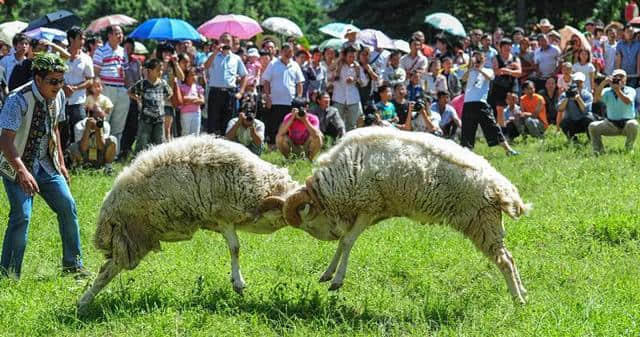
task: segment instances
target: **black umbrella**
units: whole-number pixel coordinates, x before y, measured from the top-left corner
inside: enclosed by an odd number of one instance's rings
[[[53,13],[48,14],[29,23],[28,27],[23,30],[25,32],[30,31],[37,28],[44,27],[53,28],[65,31],[75,25],[80,25],[81,19],[76,15],[72,12],[65,10],[60,10]]]

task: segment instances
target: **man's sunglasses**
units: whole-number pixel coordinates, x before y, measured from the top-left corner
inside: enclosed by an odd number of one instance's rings
[[[49,79],[45,79],[47,83],[54,86],[59,85],[63,85],[65,81],[66,80],[62,79],[48,78]]]

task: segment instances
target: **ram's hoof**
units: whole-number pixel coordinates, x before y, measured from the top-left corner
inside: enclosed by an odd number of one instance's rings
[[[342,287],[343,284],[341,283],[332,283],[329,288],[328,290],[330,291],[334,291],[337,290]]]
[[[326,282],[331,280],[333,276],[334,275],[324,274],[320,277],[319,282]]]
[[[77,307],[77,315],[80,316],[86,316],[88,313],[88,305],[84,304],[78,304]]]
[[[243,295],[244,285],[234,285],[233,288],[236,293],[240,295]]]

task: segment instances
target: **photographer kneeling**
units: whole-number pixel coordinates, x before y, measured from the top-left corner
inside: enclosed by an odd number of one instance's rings
[[[116,155],[116,137],[109,135],[110,130],[110,126],[108,122],[104,121],[104,115],[101,109],[93,109],[90,116],[76,123],[74,127],[74,133],[75,139],[80,139],[71,145],[69,148],[74,166],[79,165],[88,165],[94,168],[99,168],[104,167],[104,173],[109,175],[113,172],[112,165]]]
[[[306,102],[295,99],[292,102],[292,109],[290,113],[285,116],[279,128],[276,138],[276,144],[280,152],[288,159],[290,152],[298,153],[303,151],[309,160],[313,160],[321,149],[323,144],[323,135],[319,128],[319,120],[317,116],[307,112],[307,106]]]
[[[231,141],[237,142],[247,147],[252,152],[258,156],[262,153],[264,140],[265,126],[263,122],[255,118],[255,109],[249,104],[243,104],[239,111],[239,117],[236,117],[230,120],[227,127],[225,138]]]
[[[560,96],[558,104],[558,113],[556,119],[556,123],[562,130],[569,140],[577,140],[576,134],[581,133],[587,133],[589,124],[595,120],[592,114],[592,106],[593,98],[591,94],[588,90],[584,89],[584,85],[586,77],[583,73],[578,72],[573,75],[572,82],[567,90]]]
[[[626,85],[626,72],[620,68],[613,71],[613,78],[608,77],[600,84],[595,93],[594,102],[602,101],[606,107],[606,119],[601,121],[592,122],[588,128],[591,138],[594,152],[599,155],[605,151],[602,142],[602,136],[611,136],[624,135],[626,138],[625,146],[628,151],[633,149],[638,130],[638,121],[635,119],[636,115],[634,105],[636,91],[632,88]],[[610,83],[610,88],[603,88]]]
[[[412,109],[412,117],[411,121],[407,120],[405,124],[405,129],[421,132],[428,132],[440,137],[443,137],[443,132],[440,128],[440,124],[441,118],[440,114],[436,111],[429,109],[423,98],[417,98]],[[409,122],[411,123],[410,128],[409,127]]]

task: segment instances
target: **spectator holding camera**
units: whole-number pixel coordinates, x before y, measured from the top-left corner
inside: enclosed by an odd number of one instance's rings
[[[335,107],[330,106],[331,100],[330,94],[327,92],[322,92],[317,95],[316,98],[317,107],[311,110],[311,114],[318,116],[320,130],[323,134],[331,137],[335,139],[342,137],[346,131],[344,123],[338,111]]]
[[[436,112],[430,111],[426,103],[422,98],[418,98],[415,102],[413,106],[412,116],[410,124],[409,124],[408,120],[405,124],[405,128],[410,128],[410,130],[421,132],[426,132],[434,134],[441,137],[443,133],[439,126],[440,120],[440,115]]]
[[[297,99],[292,102],[292,109],[290,113],[285,116],[279,129],[276,138],[276,145],[285,158],[289,158],[291,152],[297,153],[304,152],[306,157],[310,160],[314,159],[321,149],[323,144],[323,135],[319,128],[319,120],[317,116],[307,112],[307,103]]]
[[[90,116],[76,123],[74,127],[74,133],[76,142],[71,144],[69,148],[74,165],[88,165],[94,168],[104,168],[104,173],[108,175],[113,173],[112,163],[116,156],[116,145],[117,139],[113,136],[109,135],[110,129],[110,124],[103,119],[107,116],[102,108],[97,105],[94,109],[90,110]]]
[[[575,73],[573,76],[573,81],[565,92],[560,96],[558,104],[558,113],[556,118],[556,122],[566,136],[571,140],[576,140],[576,135],[580,133],[586,133],[588,129],[589,124],[595,120],[592,114],[592,107],[593,97],[589,91],[584,88],[586,78],[583,73]]]
[[[255,110],[253,106],[245,101],[240,108],[238,117],[231,119],[228,124],[225,137],[231,141],[237,142],[243,145],[256,155],[260,155],[262,153],[265,134],[265,126],[263,122],[255,118]]]
[[[455,135],[458,128],[461,128],[461,122],[457,115],[455,109],[449,104],[450,96],[448,91],[439,91],[437,94],[437,101],[431,104],[430,110],[432,114],[438,114],[440,117],[439,127],[442,131],[443,136],[446,138],[453,138]]]
[[[622,69],[615,69],[612,77],[608,77],[601,82],[595,93],[594,102],[602,101],[606,107],[606,119],[589,124],[588,131],[592,141],[593,149],[596,154],[600,154],[604,152],[604,148],[602,142],[602,136],[613,136],[624,135],[626,138],[625,146],[628,151],[632,151],[638,131],[638,121],[635,119],[636,115],[634,104],[636,92],[632,87],[626,86],[626,79],[627,73]],[[608,84],[611,87],[605,89]]]
[[[475,138],[478,125],[482,127],[483,133],[489,146],[494,146],[500,144],[505,150],[508,155],[516,155],[519,153],[510,147],[496,121],[491,107],[487,102],[490,84],[494,77],[493,69],[485,66],[485,57],[483,51],[474,51],[470,60],[468,68],[463,77],[463,82],[466,82],[466,86],[463,109],[461,134],[461,145],[473,149],[475,142]]]

